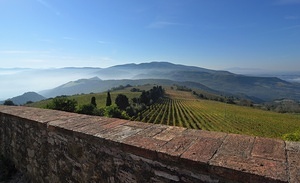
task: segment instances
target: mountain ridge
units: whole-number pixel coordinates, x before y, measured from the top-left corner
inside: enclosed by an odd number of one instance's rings
[[[174,64],[167,62],[153,62],[149,63],[146,63],[130,65],[120,65],[109,68],[110,69],[116,68],[120,71],[129,70],[131,65],[133,66],[131,70],[132,72],[130,76],[134,79],[145,79],[149,78],[154,79],[166,79],[176,81],[181,81],[183,82],[188,81],[197,82],[202,84],[214,90],[236,94],[239,93],[243,93],[249,96],[264,99],[262,100],[268,101],[273,100],[277,98],[290,98],[300,100],[300,85],[295,83],[291,83],[281,79],[277,77],[266,77],[248,76],[239,74],[235,74],[228,71],[216,70],[205,69],[200,67],[180,65],[181,64]],[[122,70],[125,66],[126,69]],[[135,72],[139,69],[139,72]]]
[[[288,82],[277,77],[247,76],[248,75],[237,74],[222,70],[212,70],[194,66],[190,66],[165,62],[154,61],[154,62],[136,64],[132,63],[128,64],[117,65],[105,68],[93,67],[85,67],[77,68],[72,67],[57,69],[36,69],[23,71],[14,76],[2,74],[3,91],[18,87],[16,83],[12,82],[12,79],[22,80],[21,85],[34,90],[39,91],[43,95],[48,92],[53,93],[46,96],[60,95],[68,93],[71,94],[96,92],[101,90],[93,88],[91,82],[99,87],[103,86],[107,90],[113,87],[117,87],[116,84],[124,84],[124,80],[131,80],[130,83],[143,83],[137,80],[163,80],[170,84],[178,82],[184,83],[193,82],[197,86],[201,87],[205,86],[209,90],[217,91],[221,93],[229,93],[235,95],[246,95],[252,98],[256,98],[265,101],[270,101],[281,98],[285,98],[294,99],[300,101],[300,83]],[[32,86],[42,88],[40,89],[33,89]],[[105,84],[100,86],[98,80]],[[50,90],[46,90],[45,86],[49,86]],[[4,87],[8,82],[10,87]],[[73,90],[72,92],[66,92],[66,90]],[[91,79],[81,79],[84,78],[95,78]],[[8,71],[13,73],[13,70]]]
[[[148,79],[132,80],[128,79],[118,80],[104,80],[92,78],[88,79],[80,79],[75,81],[71,81],[65,84],[59,86],[53,89],[41,91],[38,93],[40,93],[44,96],[49,97],[53,97],[61,95],[71,95],[85,93],[85,94],[92,93],[97,93],[107,91],[111,89],[112,88],[117,87],[121,85],[126,86],[126,85],[130,85],[134,86],[151,84],[162,85],[184,85],[186,86],[204,90],[213,93],[218,93],[218,91],[213,90],[199,83],[189,82],[180,82],[163,79]]]
[[[221,93],[230,93],[234,95],[244,94],[252,98],[260,99],[263,101],[269,101],[281,98],[288,98],[300,100],[300,85],[288,82],[275,77],[266,77],[248,76],[239,74],[235,74],[228,71],[216,70],[212,70],[199,67],[182,65],[180,64],[175,64],[168,62],[149,62],[151,63],[129,64],[118,65],[99,70],[94,73],[100,80],[100,77],[105,90],[111,89],[107,86],[116,87],[116,84],[123,85],[129,84],[134,85],[135,83],[146,84],[141,81],[152,79],[161,82],[161,80],[168,81],[167,83],[171,83],[182,82],[180,83],[188,82],[197,83],[202,86],[205,86],[208,90],[217,91]],[[72,87],[73,92],[67,92],[63,90],[63,86],[56,88],[56,92],[51,92],[54,93],[59,94],[59,90],[65,94],[67,93],[72,94],[77,91],[80,93],[85,93],[91,90],[90,92],[96,92],[101,90],[93,89],[92,88],[90,79],[78,80],[67,84]],[[103,77],[110,78],[108,79],[102,79]],[[129,83],[124,83],[127,79]],[[102,86],[97,83],[100,88]],[[84,90],[80,89],[84,87]],[[66,85],[64,85],[65,89]]]

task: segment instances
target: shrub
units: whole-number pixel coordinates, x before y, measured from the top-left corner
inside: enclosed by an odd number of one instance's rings
[[[15,106],[14,102],[11,100],[6,100],[3,105],[14,106]]]
[[[62,96],[64,97],[58,97],[53,99],[51,103],[47,105],[48,110],[49,109],[60,110],[68,112],[75,112],[77,104],[77,101],[74,99],[67,99],[69,98]]]
[[[105,116],[110,117],[120,118],[121,116],[121,111],[116,105],[113,105],[105,107],[105,111],[104,112]]]
[[[287,141],[300,141],[300,130],[297,131],[293,133],[288,133],[283,135],[283,139]]]
[[[85,104],[81,106],[80,106],[78,110],[76,111],[81,114],[94,115],[94,110],[96,109],[95,105],[91,104]]]

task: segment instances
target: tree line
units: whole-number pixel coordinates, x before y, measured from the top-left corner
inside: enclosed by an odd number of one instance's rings
[[[79,106],[78,107],[78,103],[75,99],[71,99],[66,96],[60,96],[55,98],[48,104],[46,108],[50,109],[59,110],[70,112],[74,112],[82,114],[102,116],[113,117],[125,119],[130,119],[134,117],[139,115],[140,112],[144,110],[149,106],[157,101],[159,98],[164,96],[164,89],[160,86],[155,86],[147,92],[143,90],[140,96],[133,98],[130,102],[126,95],[122,94],[118,94],[113,104],[111,97],[109,90],[107,93],[106,100],[106,106],[101,108],[97,108],[97,102],[95,97],[91,97],[90,103]]]

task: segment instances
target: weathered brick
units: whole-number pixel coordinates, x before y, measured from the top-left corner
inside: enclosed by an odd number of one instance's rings
[[[127,121],[129,122],[122,124],[126,126],[137,127],[142,129],[146,129],[154,125],[155,124],[141,122],[133,121]]]
[[[107,129],[99,133],[95,134],[95,136],[103,138],[114,141],[121,141],[128,137],[133,135],[137,133],[143,129],[127,126],[121,126],[121,125],[114,128]]]
[[[287,152],[288,164],[289,170],[290,182],[293,183],[300,182],[300,151],[289,151]]]
[[[223,167],[229,169],[235,170],[249,174],[256,175],[262,177],[266,177],[266,180],[270,179],[273,180],[283,181],[287,181],[287,168],[285,163],[280,161],[265,159],[261,157],[253,157],[250,155],[254,142],[254,137],[245,136],[239,135],[229,134],[225,139],[223,143],[220,148],[212,159],[209,163],[210,165],[218,167]],[[222,169],[213,168],[213,172],[219,172],[219,176],[227,176],[221,171],[217,171]],[[246,182],[251,180],[245,180]],[[240,177],[240,175],[236,177]],[[264,154],[260,155],[263,156]]]
[[[251,155],[254,157],[256,157],[273,160],[282,161],[282,162],[286,161],[285,150],[285,145],[284,141],[280,140],[266,138],[256,137]]]
[[[221,132],[217,132],[202,130],[188,129],[184,131],[183,130],[183,135],[192,136],[199,138],[208,138],[217,139],[221,139],[226,138],[224,137],[228,134]]]
[[[185,136],[181,135],[175,137],[160,148],[159,148],[158,152],[158,156],[159,158],[171,161],[178,161],[178,159],[180,156],[180,155],[184,153],[196,139],[195,138],[190,136]]]
[[[286,141],[286,150],[290,151],[299,152],[300,152],[300,142],[298,142]]]
[[[107,128],[103,128],[103,126],[108,124],[111,123],[111,120],[107,120],[109,119],[107,118],[95,117],[97,118],[89,118],[85,120],[89,123],[87,124],[89,125],[83,126],[79,128],[74,129],[74,131],[79,132],[86,133],[84,134],[94,135],[101,132],[102,131],[106,129]]]
[[[110,129],[126,123],[128,122],[126,120],[122,120],[114,118],[109,118],[107,119],[112,121],[111,122],[104,125],[103,126],[104,129]]]
[[[234,134],[230,134],[224,139],[223,143],[218,152],[214,158],[214,159],[218,159],[218,157],[231,156],[237,157],[240,158],[247,158],[249,157],[253,146],[254,138],[254,137],[240,135]]]
[[[138,134],[125,138],[123,142],[124,143],[135,146],[140,147],[146,148],[152,150],[157,150],[166,143],[166,141],[158,140],[150,137],[146,137],[139,134]]]
[[[162,146],[166,143],[166,141],[158,140],[150,137],[146,137],[141,135],[138,132],[138,134],[131,136],[123,140],[123,145],[124,151],[131,153],[135,155],[150,159],[150,160],[154,160],[157,159],[157,155],[156,151]]]
[[[196,140],[194,144],[190,145],[192,146],[188,148],[187,151],[182,154],[181,158],[186,159],[190,161],[193,161],[197,163],[202,163],[207,164],[208,162],[213,156],[219,148],[222,143],[222,139],[218,138],[200,138]]]
[[[34,182],[252,182],[299,182],[300,143],[294,142],[284,142],[280,140],[221,133],[196,130],[135,122],[117,119],[83,115],[58,111],[38,109],[23,107],[14,107],[0,106],[0,153],[11,158],[20,170],[27,173]]]
[[[168,126],[164,125],[154,125],[150,127],[141,131],[140,133],[139,131],[139,134],[147,137],[153,137],[158,134],[167,129]]]
[[[170,126],[168,126],[167,129],[158,134],[153,137],[156,139],[165,141],[169,141],[175,137],[179,135],[185,130],[186,130],[185,128]]]
[[[76,118],[72,118],[64,120],[60,120],[52,121],[48,123],[48,126],[54,126],[66,129],[71,130],[78,128],[80,128],[84,126],[89,125],[88,121],[85,120],[86,117],[84,116],[83,116]]]

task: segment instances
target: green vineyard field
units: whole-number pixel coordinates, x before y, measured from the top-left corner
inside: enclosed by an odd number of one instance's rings
[[[178,126],[194,129],[198,129],[223,132],[275,138],[283,138],[283,135],[288,134],[296,133],[297,137],[300,136],[300,114],[285,114],[261,110],[249,107],[245,107],[208,100],[202,100],[198,98],[190,92],[188,92],[173,90],[169,87],[164,89],[166,90],[166,96],[155,103],[145,110],[141,112],[137,117],[133,117],[132,120],[165,125]],[[69,96],[69,98],[77,100],[79,106],[81,105],[90,103],[91,97],[95,96],[96,98],[98,108],[104,107],[106,100],[106,92],[102,93]],[[142,92],[130,92],[130,87],[129,89],[112,92],[110,94],[113,102],[118,94],[125,94],[130,100],[135,97],[139,97]],[[32,107],[45,108],[51,101],[51,99],[42,101],[26,105]]]
[[[300,129],[300,114],[284,114],[261,110],[248,107],[237,106],[219,102],[206,100],[201,100],[191,97],[188,92],[179,92],[173,92],[166,97],[161,99],[146,110],[141,113],[138,117],[133,120],[151,123],[185,127],[187,128],[198,129],[213,131],[217,131],[229,133],[244,134],[258,136],[277,138],[282,138],[284,134],[292,133]]]

